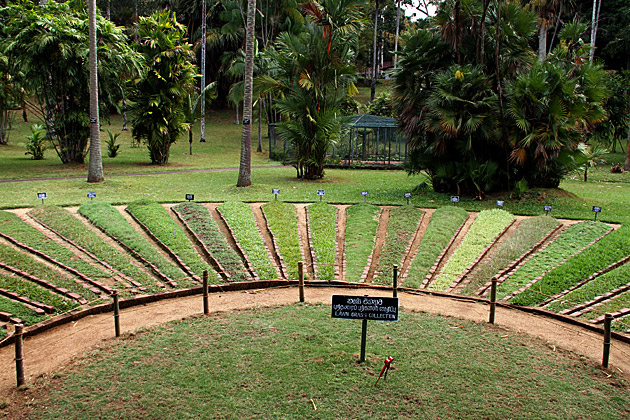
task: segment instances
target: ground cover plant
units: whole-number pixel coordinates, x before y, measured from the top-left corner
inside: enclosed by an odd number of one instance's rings
[[[94,299],[95,295],[89,289],[84,287],[76,281],[72,280],[74,275],[67,276],[41,262],[37,261],[33,257],[26,253],[0,243],[0,253],[2,262],[14,268],[48,282],[58,287],[64,288],[88,300]]]
[[[121,253],[115,248],[96,235],[83,225],[77,218],[73,216],[66,210],[62,208],[53,206],[37,207],[28,213],[34,218],[93,254],[98,258],[142,285],[146,287],[152,292],[160,290],[154,278],[130,262],[126,255]]]
[[[312,245],[317,263],[316,277],[320,280],[335,280],[335,267],[337,244],[337,208],[331,205],[322,202],[318,202],[308,206],[307,208]]]
[[[35,228],[24,222],[16,215],[12,213],[4,211],[0,211],[0,232],[1,232],[26,245],[40,251],[59,262],[66,265],[95,280],[111,277],[111,273],[102,270],[80,259],[68,249],[49,238]]]
[[[231,279],[237,281],[249,281],[250,277],[247,272],[240,257],[229,245],[208,210],[202,205],[197,203],[187,202],[173,207],[173,208],[200,240],[213,256],[228,273]]]
[[[391,210],[387,228],[387,232],[377,265],[377,277],[374,282],[381,284],[392,285],[393,265],[397,265],[401,266],[403,255],[406,251],[414,237],[419,222],[424,212],[420,209],[410,206],[401,206]]]
[[[0,288],[16,293],[20,296],[25,297],[32,301],[53,307],[56,313],[61,313],[73,308],[79,304],[75,301],[65,299],[58,295],[43,287],[23,279],[14,275],[12,276],[5,275],[0,272]]]
[[[545,308],[553,311],[558,312],[574,307],[580,304],[586,303],[613,290],[626,285],[630,284],[630,264],[627,263],[588,282],[558,299],[544,306]]]
[[[589,365],[565,352],[554,352],[541,341],[466,321],[426,314],[402,312],[399,323],[370,323],[366,363],[358,364],[360,323],[330,318],[330,307],[326,305],[293,305],[285,307],[238,311],[172,322],[155,329],[141,331],[120,341],[110,341],[77,362],[72,367],[43,380],[28,391],[28,404],[21,412],[25,418],[95,418],[104,417],[181,419],[186,418],[244,418],[273,419],[290,417],[303,419],[446,418],[471,419],[492,418],[547,419],[555,418],[614,419],[627,417],[630,400],[630,391],[625,381]],[[395,361],[386,379],[375,383],[384,359],[393,356]],[[208,355],[213,355],[214,362],[208,363]]]
[[[630,291],[626,291],[606,301],[600,305],[595,306],[589,311],[580,316],[579,318],[585,320],[592,321],[608,313],[612,313],[624,309],[630,308]],[[611,328],[617,331],[623,331],[625,332],[630,331],[630,318],[626,316],[622,318],[613,320]]]
[[[624,226],[611,233],[565,263],[549,272],[531,288],[519,294],[512,299],[512,303],[522,305],[534,306],[563,291],[573,286],[580,281],[605,268],[630,254],[630,226]],[[599,222],[587,222],[596,224]]]
[[[237,241],[247,256],[255,271],[261,280],[268,280],[277,279],[277,273],[273,265],[264,242],[257,227],[251,207],[245,203],[233,201],[229,201],[220,205],[218,209],[231,229]]]
[[[266,217],[269,227],[275,238],[279,253],[282,257],[289,279],[294,280],[298,280],[298,273],[297,262],[303,260],[295,210],[295,205],[275,200],[263,205],[262,209]]]
[[[587,222],[582,222],[573,225],[563,232],[547,247],[541,250],[535,254],[502,283],[497,286],[497,299],[501,299],[526,285],[537,277],[557,266],[576,252],[590,243],[600,237],[608,231],[609,227],[603,223]]]
[[[490,281],[493,276],[506,267],[513,261],[527,252],[555,228],[559,226],[559,222],[555,219],[549,216],[539,216],[523,220],[518,226],[511,236],[501,243],[488,259],[474,271],[471,276],[471,280],[462,290],[462,294],[473,294],[481,286]]]
[[[437,208],[432,216],[428,226],[420,242],[418,251],[412,263],[407,276],[404,282],[404,287],[419,288],[440,254],[448,244],[457,230],[468,217],[468,213],[463,208],[452,206]]]
[[[185,273],[162,255],[138,232],[125,220],[124,216],[120,214],[116,208],[109,204],[97,201],[89,201],[79,207],[78,212],[85,217],[92,223],[111,237],[115,239],[144,258],[160,270],[159,271],[173,280],[178,281],[182,280],[186,281],[187,277]]]
[[[363,274],[375,244],[375,238],[378,226],[381,209],[377,206],[369,204],[357,204],[347,208],[347,216],[345,236],[345,256],[346,260],[345,265],[345,281],[358,282]]]
[[[39,315],[32,309],[19,302],[7,298],[3,296],[0,296],[0,312],[10,313],[12,316],[20,319],[23,321],[23,325],[28,326],[33,325],[37,323],[42,321],[47,318],[45,315]],[[1,328],[0,331],[4,331]]]
[[[485,248],[489,246],[492,242],[514,219],[513,215],[501,209],[494,209],[480,212],[460,244],[444,266],[441,272],[429,287],[434,290],[444,290],[451,286],[453,281],[463,273],[465,269],[469,267]]]
[[[126,210],[130,213],[138,220],[160,241],[182,260],[193,273],[200,278],[204,270],[208,270],[211,275],[209,276],[213,281],[217,278],[214,271],[201,257],[194,248],[180,227],[160,204],[149,200],[139,200],[129,204]]]

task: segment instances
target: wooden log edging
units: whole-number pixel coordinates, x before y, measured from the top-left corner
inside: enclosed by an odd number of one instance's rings
[[[565,259],[555,266],[545,272],[528,283],[523,287],[509,294],[502,299],[503,301],[507,301],[517,295],[532,287],[535,284],[546,276],[550,272],[556,269],[564,264],[576,256],[580,254],[585,250],[599,241],[615,230],[611,228],[604,234]],[[543,305],[550,299],[548,299],[543,302],[539,305]]]
[[[169,255],[184,272],[195,280],[199,282],[202,280],[191,268],[187,266],[181,258],[177,255],[167,246],[145,225],[134,215],[125,206],[125,210],[131,217],[147,234],[157,245]]]
[[[514,260],[496,275],[497,281],[497,285],[501,284],[504,281],[518,268],[528,259],[541,249],[543,249],[550,244],[549,239],[557,233],[564,226],[561,222],[549,232],[531,248],[523,253],[523,254]],[[492,285],[492,281],[489,281],[475,292],[475,295],[482,296],[487,296],[489,289]],[[546,242],[548,244],[543,247]]]
[[[507,231],[516,221],[514,218],[500,233],[493,238],[490,242],[482,251],[473,261],[470,266],[465,269],[464,270],[461,275],[456,278],[451,285],[446,291],[450,292],[460,285],[461,282],[463,286],[464,285],[470,282],[470,279],[465,280],[468,275],[479,263],[487,254],[490,250],[496,243]]]
[[[420,288],[428,288],[433,279],[434,275],[448,252],[468,220],[469,220],[470,216],[468,213],[464,220],[456,230],[451,238],[449,242],[436,259],[433,265],[429,270],[428,274],[426,275]]]
[[[245,267],[250,273],[254,281],[260,281],[260,277],[255,270],[251,262],[241,246],[234,233],[231,227],[227,222],[225,218],[218,207],[216,209],[217,213],[229,232],[237,248],[237,252],[241,258],[244,263]],[[263,240],[263,243],[269,254],[269,251]]]
[[[209,260],[214,269],[216,274],[225,281],[229,282],[232,281],[232,277],[229,273],[212,254],[207,248],[203,242],[184,219],[181,215],[174,207],[170,207],[172,211],[188,232],[194,239],[194,240],[203,252],[208,260]]]
[[[104,292],[110,294],[113,290],[99,282],[88,277],[77,270],[58,261],[48,255],[25,244],[24,244],[8,235],[0,232],[0,236],[22,249],[34,254],[43,259],[73,274],[93,287],[89,287],[88,285],[82,284],[82,285],[96,295],[99,295]]]
[[[378,222],[377,225],[377,230],[374,235],[373,240],[372,238],[373,244],[372,251],[368,257],[366,265],[362,274],[360,278],[359,282],[365,284],[370,270],[376,249],[376,240],[378,231],[384,211],[381,207],[379,213],[377,217]]]
[[[271,238],[273,247],[273,252],[277,257],[280,263],[277,268],[280,277],[285,279],[290,280],[288,275],[287,268],[279,249],[275,235],[271,229],[264,209],[260,205],[260,210],[265,223],[265,227]],[[262,231],[260,231],[261,227],[257,225],[262,239]],[[272,260],[273,262],[273,255]]]
[[[23,304],[34,311],[38,315],[51,314],[57,311],[55,308],[49,305],[44,304],[39,302],[33,301],[26,297],[5,289],[0,288],[0,295],[12,300],[19,302]]]
[[[623,318],[630,315],[630,308],[624,308],[612,313],[609,314],[612,315],[613,319],[618,319]],[[592,324],[600,324],[604,322],[605,316],[606,315],[603,315],[591,321]]]
[[[590,311],[596,307],[613,298],[617,296],[630,290],[630,283],[612,290],[600,296],[595,297],[595,298],[588,302],[560,312],[562,314],[566,315],[570,315],[576,317],[580,316]]]
[[[34,276],[28,273],[22,271],[14,267],[7,265],[0,261],[0,268],[9,271],[18,275],[28,280],[54,292],[60,295],[64,298],[70,300],[77,300],[80,304],[84,304],[89,301],[76,293],[70,291],[64,288],[59,287],[47,281]]]
[[[309,215],[308,206],[305,206],[305,212],[306,224],[308,247],[309,247],[308,251],[310,255],[313,266],[313,272],[315,279],[319,279],[319,267],[314,248]],[[299,234],[299,227],[298,232]]]

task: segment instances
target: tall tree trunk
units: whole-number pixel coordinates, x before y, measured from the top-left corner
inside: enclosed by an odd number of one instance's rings
[[[200,123],[201,131],[200,138],[200,142],[205,142],[205,95],[204,90],[206,87],[206,30],[207,26],[206,17],[206,0],[202,0],[202,23],[201,46],[201,93],[202,91],[200,106],[200,110],[201,114]]]
[[[244,86],[244,102],[241,151],[238,181],[237,182],[237,187],[245,187],[251,185],[251,130],[252,108],[253,67],[254,49],[255,18],[256,0],[248,0],[247,5],[246,51],[246,56]]]
[[[628,129],[627,141],[626,152],[626,156],[624,166],[624,170],[626,171],[630,171],[630,123]]]
[[[596,38],[598,27],[599,16],[601,5],[601,0],[593,0],[592,24],[591,25],[591,38],[590,43],[592,48],[589,53],[589,61],[592,62],[594,58],[595,48],[596,42]]]
[[[397,69],[398,55],[398,45],[400,29],[400,18],[401,14],[400,1],[402,0],[397,0],[396,5],[397,9],[396,26],[395,40],[394,57],[394,68]]]
[[[375,0],[375,9],[374,30],[373,53],[372,66],[373,66],[372,70],[371,93],[370,100],[373,101],[375,97],[375,93],[377,72],[377,32],[378,28],[379,8],[379,0]]]
[[[258,153],[262,153],[262,111],[263,100],[261,96],[258,101],[258,144],[257,151]]]
[[[539,27],[539,35],[538,58],[540,62],[544,62],[546,60],[547,50],[547,26],[544,20],[542,20]]]
[[[88,175],[87,182],[100,182],[104,181],[101,151],[100,137],[98,87],[97,44],[96,5],[96,0],[88,0],[89,22],[89,57],[90,87],[90,139]]]

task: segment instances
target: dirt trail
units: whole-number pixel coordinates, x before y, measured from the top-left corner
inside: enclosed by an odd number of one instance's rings
[[[345,276],[346,272],[345,267],[345,239],[347,220],[347,209],[350,205],[338,205],[337,220],[337,262],[338,266],[339,280],[345,281]]]
[[[306,212],[306,207],[310,204],[299,203],[295,203],[298,230],[302,254],[305,267],[305,279],[315,279],[315,275],[313,261],[309,239]]]
[[[49,374],[98,345],[101,341],[114,339],[112,313],[91,316],[60,326],[26,339],[24,344],[27,384],[42,375]],[[508,330],[526,333],[544,340],[550,349],[562,348],[586,356],[595,363],[600,363],[602,354],[602,335],[543,316],[530,314],[509,308],[497,307],[496,324]],[[120,316],[121,331],[125,333],[158,325],[170,321],[200,314],[203,310],[201,295],[184,298],[165,300],[145,305],[124,309]],[[488,308],[486,303],[422,294],[400,293],[401,317],[407,311],[419,311],[483,322],[487,322]],[[221,312],[247,308],[292,304],[298,302],[298,290],[294,287],[210,294],[210,311]],[[12,345],[0,349],[0,398],[5,398],[15,390],[14,349]],[[306,302],[330,304],[332,295],[341,293],[361,296],[367,294],[383,293],[368,288],[350,289],[306,287]],[[630,344],[613,340],[610,363],[610,370],[630,378]]]
[[[374,246],[369,262],[369,266],[367,269],[367,273],[364,280],[365,283],[371,283],[374,278],[380,257],[381,251],[387,235],[387,228],[392,207],[393,206],[381,206],[381,211],[379,217],[379,222],[376,234]]]

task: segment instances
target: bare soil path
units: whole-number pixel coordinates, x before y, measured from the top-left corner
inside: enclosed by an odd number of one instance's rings
[[[364,280],[367,283],[371,283],[374,278],[380,256],[387,234],[387,228],[392,207],[393,206],[381,206],[381,211],[379,216],[377,232],[376,233],[374,247],[369,261],[369,265],[367,268],[367,273]]]
[[[24,345],[27,384],[42,375],[51,374],[74,358],[79,357],[105,340],[112,340],[114,332],[112,313],[91,316],[60,326],[26,339]],[[602,335],[550,318],[504,307],[497,307],[496,326],[505,330],[505,334],[520,332],[543,339],[551,350],[565,349],[587,357],[595,364],[601,362],[602,348]],[[139,329],[152,327],[173,320],[180,319],[202,313],[202,299],[199,295],[183,298],[171,299],[125,309],[121,313],[120,321],[122,333],[131,333]],[[471,320],[486,323],[488,315],[488,305],[483,302],[417,293],[399,292],[402,317],[406,311],[418,311]],[[210,296],[210,311],[222,312],[248,308],[293,304],[298,301],[298,290],[294,287],[215,293]],[[15,392],[14,346],[0,347],[0,398],[4,399]],[[330,304],[332,294],[349,294],[361,296],[368,294],[382,293],[369,288],[357,289],[326,287],[307,287],[305,295],[307,302]],[[630,344],[613,340],[610,363],[610,370],[630,378]]]
[[[314,264],[311,251],[311,247],[309,243],[306,211],[306,207],[312,203],[295,203],[298,232],[303,259],[305,266],[305,279],[315,280]]]

